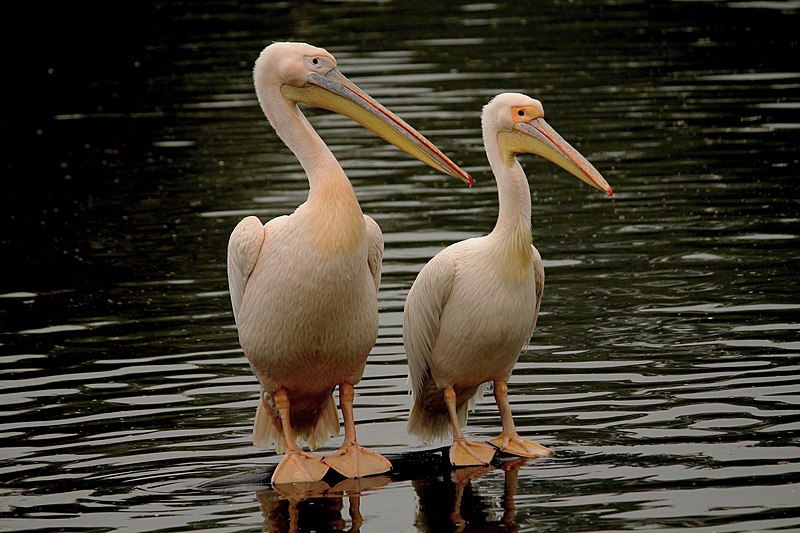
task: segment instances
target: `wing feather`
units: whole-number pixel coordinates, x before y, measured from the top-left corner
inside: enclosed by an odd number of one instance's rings
[[[381,230],[379,226],[371,217],[364,215],[366,226],[366,231],[368,242],[368,265],[375,283],[376,293],[379,288],[381,277],[381,268],[384,249],[384,242]]]
[[[421,394],[426,376],[430,373],[431,354],[439,333],[441,315],[450,295],[455,275],[455,264],[446,249],[434,257],[419,273],[408,294],[405,305],[403,320],[403,337],[409,368],[409,384],[413,394],[416,398]]]
[[[538,318],[541,305],[544,286],[544,281],[545,274],[542,260],[540,254],[536,248],[532,245],[533,255],[533,261],[535,280],[535,289],[536,305],[531,327],[531,337],[535,329]]]
[[[247,281],[254,268],[259,256],[261,248],[265,240],[266,232],[265,227],[256,216],[248,216],[239,222],[231,234],[228,245],[227,258],[227,268],[230,296],[235,320],[238,326],[238,317]]]

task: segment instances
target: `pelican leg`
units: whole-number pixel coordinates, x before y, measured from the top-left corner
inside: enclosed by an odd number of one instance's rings
[[[353,411],[354,389],[353,385],[349,383],[340,383],[339,388],[340,404],[344,422],[345,434],[343,444],[337,452],[324,458],[323,462],[344,476],[350,478],[358,478],[388,472],[392,467],[390,462],[378,453],[367,449],[357,443]]]
[[[518,435],[513,419],[507,395],[507,384],[503,381],[494,381],[494,397],[500,413],[502,422],[502,433],[497,437],[488,441],[492,445],[501,451],[510,454],[522,457],[531,457],[553,456],[552,450],[541,445],[535,442],[524,438]]]
[[[273,473],[271,480],[273,484],[320,481],[328,470],[328,466],[323,463],[321,458],[312,454],[303,451],[297,446],[290,423],[290,403],[286,390],[282,388],[274,396],[275,402],[279,412],[286,444],[286,452]]]
[[[449,451],[449,455],[450,463],[455,466],[464,466],[485,465],[490,463],[494,455],[495,451],[493,447],[483,443],[470,442],[466,440],[461,429],[457,416],[456,405],[456,395],[453,387],[446,387],[443,392],[445,401],[451,422],[453,435],[453,443]]]

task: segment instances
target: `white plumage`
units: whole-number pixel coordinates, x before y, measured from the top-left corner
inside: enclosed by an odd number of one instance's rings
[[[334,57],[325,50],[302,43],[274,43],[263,50],[254,67],[254,81],[259,102],[269,122],[306,171],[309,183],[308,199],[291,214],[262,223],[254,216],[244,218],[231,233],[228,249],[228,273],[231,302],[242,348],[262,389],[253,432],[253,443],[286,452],[272,477],[273,483],[321,480],[329,466],[351,478],[389,471],[391,465],[385,458],[357,444],[353,416],[354,385],[361,380],[368,355],[377,338],[378,322],[377,298],[384,239],[376,222],[362,213],[354,191],[341,166],[297,106],[300,102],[345,114],[423,162],[470,184],[472,179],[415,130],[354,85],[338,71]],[[338,386],[346,436],[339,451],[324,458],[302,451],[296,443],[296,437],[309,443],[312,449],[340,431],[332,391]]]
[[[441,251],[421,270],[409,292],[404,309],[403,336],[409,367],[413,403],[408,426],[409,431],[427,442],[453,433],[450,461],[456,465],[489,463],[494,454],[495,448],[486,444],[466,441],[460,428],[466,424],[468,408],[481,388],[491,382],[503,424],[502,434],[489,442],[504,452],[530,457],[551,454],[550,450],[517,435],[507,397],[507,382],[522,350],[530,341],[538,317],[544,284],[544,271],[540,254],[532,244],[530,192],[526,176],[516,157],[520,153],[531,153],[543,156],[595,187],[611,195],[611,188],[593,166],[555,132],[543,119],[543,109],[538,101],[521,94],[505,93],[496,97],[484,108],[482,116],[483,139],[489,162],[497,183],[499,206],[497,224],[488,235],[455,243]]]

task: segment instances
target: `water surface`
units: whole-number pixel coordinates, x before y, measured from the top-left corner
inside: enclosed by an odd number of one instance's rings
[[[10,94],[7,98],[4,211],[0,249],[6,274],[0,283],[0,455],[0,531],[152,531],[365,531],[763,531],[800,529],[800,281],[800,196],[797,147],[800,111],[796,2],[615,2],[471,3],[409,2],[128,4],[91,18],[70,8],[54,8],[42,23],[22,29],[45,44],[46,54],[21,42],[12,48]],[[549,123],[598,167],[615,189],[611,201],[545,161],[523,157],[532,188],[534,240],[545,261],[547,283],[538,327],[509,384],[520,433],[555,448],[555,458],[455,472],[409,468],[393,476],[309,488],[307,494],[273,490],[265,480],[279,458],[249,443],[259,388],[239,347],[227,292],[225,253],[228,234],[242,217],[253,213],[264,220],[291,212],[307,195],[304,173],[264,120],[252,89],[251,67],[261,48],[273,40],[304,40],[331,50],[346,75],[421,131],[477,178],[472,190],[423,166],[343,117],[312,109],[306,112],[349,174],[365,212],[380,222],[386,243],[380,294],[381,329],[355,400],[360,442],[401,461],[434,451],[407,434],[406,363],[401,339],[402,302],[418,271],[444,245],[490,231],[497,213],[496,192],[480,140],[479,110],[495,93],[519,90],[542,100]],[[479,439],[498,433],[500,418],[488,398],[470,418],[467,434]]]

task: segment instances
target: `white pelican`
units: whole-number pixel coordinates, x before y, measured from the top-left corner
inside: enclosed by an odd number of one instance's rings
[[[231,299],[241,346],[262,389],[253,430],[253,443],[268,448],[273,442],[278,452],[286,451],[272,477],[273,483],[321,480],[330,466],[349,478],[387,472],[392,467],[385,458],[358,445],[353,416],[354,385],[361,379],[368,355],[378,336],[377,292],[384,244],[379,226],[362,212],[352,187],[341,166],[297,106],[301,103],[341,112],[432,167],[471,184],[471,177],[404,121],[372,99],[339,72],[334,57],[325,50],[302,43],[276,43],[264,48],[254,66],[254,82],[258,100],[269,122],[306,171],[309,183],[308,199],[291,214],[275,218],[263,225],[255,215],[244,218],[234,229],[229,240],[227,266]],[[340,451],[324,458],[300,450],[295,438],[306,440],[312,449],[339,433],[339,423],[332,392],[338,384],[345,431]]]
[[[612,189],[596,169],[545,122],[542,103],[522,94],[504,93],[491,100],[482,111],[483,139],[489,162],[496,178],[499,200],[499,213],[495,227],[488,235],[455,243],[437,254],[420,272],[409,292],[404,308],[403,337],[410,369],[409,385],[414,399],[408,425],[409,432],[428,442],[452,432],[453,444],[450,449],[450,462],[457,466],[489,464],[496,449],[525,458],[552,455],[551,450],[518,435],[507,398],[507,382],[522,350],[530,341],[539,313],[545,274],[539,252],[532,246],[530,193],[527,179],[516,157],[522,153],[537,154],[551,161],[587,183],[612,196]],[[461,429],[467,419],[467,412],[477,393],[490,381],[494,387],[494,396],[502,421],[502,433],[487,444],[466,441]]]

